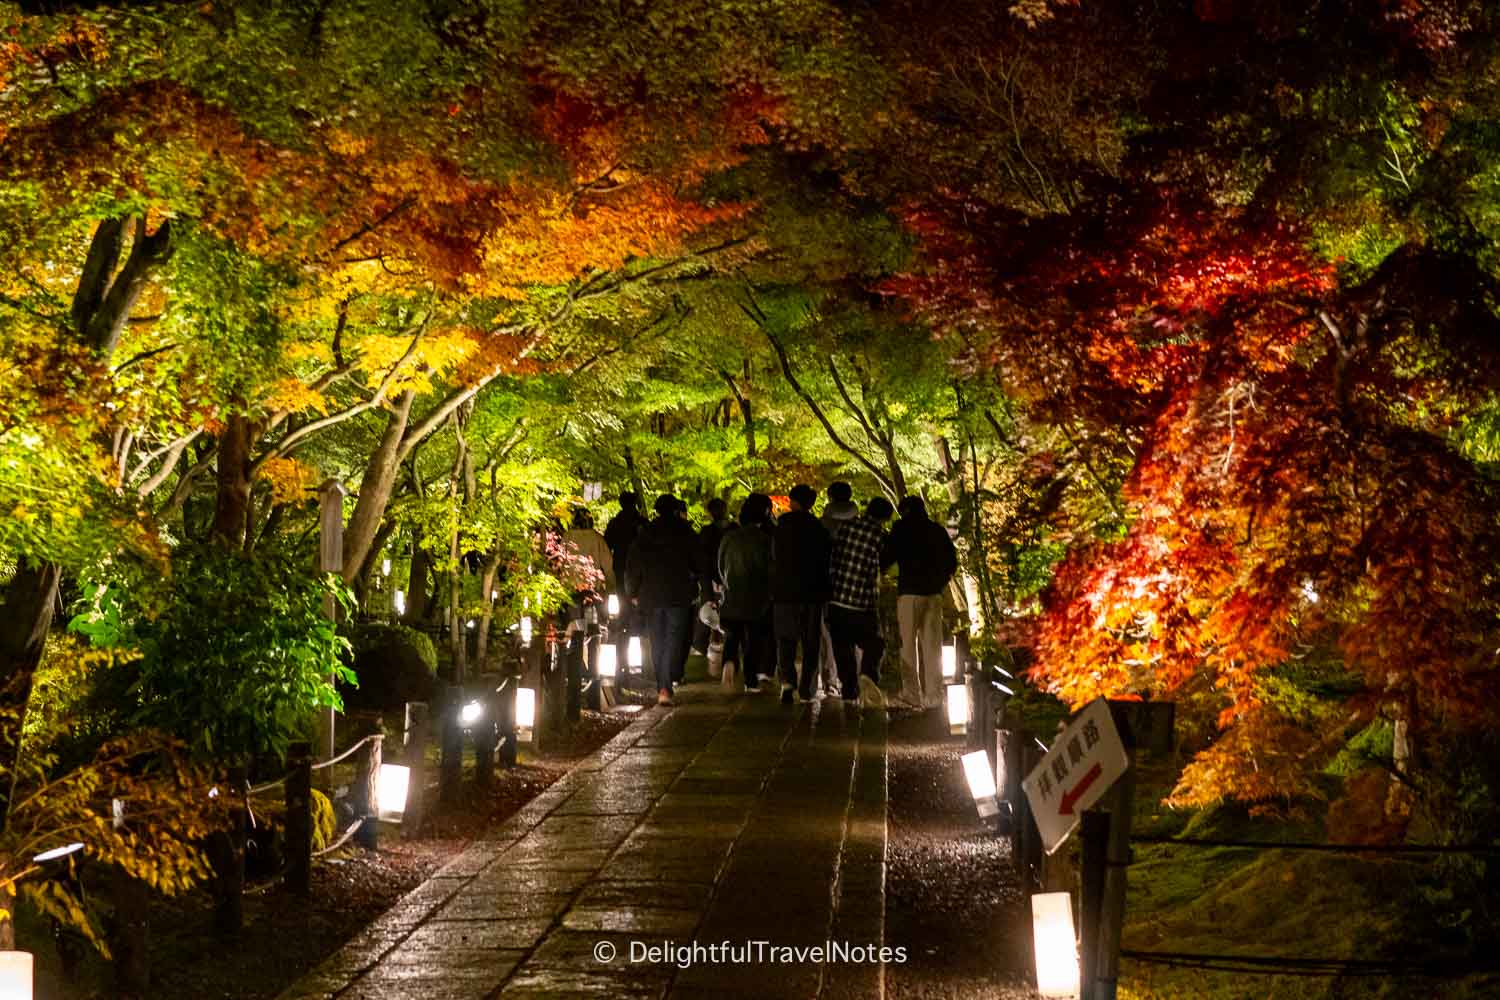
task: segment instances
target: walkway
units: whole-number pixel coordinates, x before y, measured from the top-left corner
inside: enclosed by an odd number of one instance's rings
[[[883,971],[878,961],[860,961],[883,944],[886,825],[886,722],[883,713],[846,714],[839,702],[785,708],[771,695],[730,695],[695,684],[682,690],[676,709],[649,709],[629,728],[419,887],[313,972],[282,994],[281,1000],[422,998],[426,1000],[565,997],[866,998],[883,994]],[[808,952],[830,942],[869,951],[831,958]],[[744,962],[714,961],[707,947],[727,942]]]

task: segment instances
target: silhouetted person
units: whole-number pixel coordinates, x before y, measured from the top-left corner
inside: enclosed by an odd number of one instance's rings
[[[791,509],[778,520],[773,537],[773,570],[772,577],[773,621],[778,647],[784,704],[791,704],[794,689],[804,701],[812,701],[818,668],[823,602],[828,598],[829,534],[811,511],[817,493],[810,486],[799,484],[789,492]],[[799,645],[802,651],[802,667],[799,679],[796,656]]]
[[[944,695],[941,662],[943,626],[943,592],[957,568],[956,552],[946,529],[928,517],[924,501],[918,496],[903,497],[898,508],[902,516],[886,539],[881,558],[882,570],[894,563],[898,566],[898,620],[902,641],[902,686],[900,699],[906,708],[934,708],[943,704]]]
[[[609,521],[603,536],[613,558],[613,572],[616,581],[623,581],[628,553],[638,533],[647,522],[639,509],[640,498],[637,493],[626,491],[619,494],[620,511]]]
[[[881,554],[885,538],[884,525],[892,516],[893,508],[882,496],[870,500],[864,514],[843,523],[833,543],[830,573],[831,593],[826,611],[826,618],[838,671],[842,696],[846,703],[859,701],[859,674],[870,677],[878,688],[880,663],[885,647],[878,620],[877,601]],[[861,653],[856,666],[856,646]]]
[[[770,516],[771,502],[766,494],[753,493],[744,501],[739,514],[739,529],[725,534],[718,550],[717,565],[723,588],[719,611],[721,626],[725,633],[723,663],[734,662],[740,667],[746,690],[753,690],[773,675],[771,609],[772,536],[763,529]]]
[[[659,704],[672,705],[672,691],[687,655],[690,623],[699,573],[696,537],[691,526],[682,515],[682,509],[676,497],[663,493],[653,505],[657,516],[640,531],[630,549],[626,564],[625,591],[638,610],[650,642]]]

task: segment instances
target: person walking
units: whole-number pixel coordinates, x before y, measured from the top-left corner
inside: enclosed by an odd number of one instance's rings
[[[617,580],[614,568],[615,560],[607,541],[595,528],[592,515],[586,508],[580,507],[573,510],[572,527],[562,535],[564,542],[571,544],[591,565],[598,575],[589,591],[597,595],[603,595],[615,591]]]
[[[882,550],[885,538],[884,525],[893,514],[893,507],[884,497],[870,499],[863,515],[844,522],[833,542],[830,569],[831,591],[825,615],[845,705],[860,705],[861,678],[873,680],[875,691],[879,690],[880,664],[885,645],[880,629],[877,611],[878,583]]]
[[[674,685],[681,676],[687,653],[693,602],[696,595],[700,571],[695,534],[683,515],[684,509],[678,499],[670,494],[663,494],[654,502],[656,517],[640,530],[628,553],[625,574],[625,592],[641,617],[650,644],[659,704],[671,706]]]
[[[723,664],[733,662],[740,669],[746,691],[754,691],[772,677],[771,579],[772,561],[772,536],[763,529],[771,514],[771,500],[766,494],[752,493],[742,504],[739,515],[740,528],[725,534],[718,549],[716,562],[723,589],[719,611],[721,626],[725,634]]]
[[[701,580],[700,605],[717,605],[719,600],[718,589],[721,582],[717,562],[719,545],[724,535],[734,527],[734,522],[729,519],[727,512],[727,503],[721,498],[713,497],[704,505],[710,519],[698,532],[700,551],[700,565],[705,572]],[[711,649],[714,630],[704,620],[704,614],[697,614],[694,621],[692,647],[693,651],[708,657]],[[710,676],[719,676],[710,661]]]
[[[859,507],[852,501],[852,487],[845,481],[836,481],[828,487],[828,500],[819,519],[829,534],[830,540],[836,539],[841,528],[849,522],[860,516]],[[841,683],[833,653],[832,640],[825,609],[825,619],[821,634],[819,682],[826,695],[835,696],[841,693]]]
[[[902,679],[900,702],[907,708],[934,708],[943,704],[944,692],[941,663],[943,592],[957,569],[956,551],[946,529],[929,519],[923,499],[916,496],[903,497],[898,507],[901,517],[886,539],[881,556],[881,568],[898,565],[898,622],[902,644]]]
[[[830,540],[827,531],[811,511],[816,499],[816,491],[806,484],[798,484],[789,491],[790,510],[778,519],[773,538],[772,595],[774,624],[782,684],[782,703],[791,705],[794,689],[804,701],[812,701],[818,668],[823,604],[827,599]],[[797,653],[800,646],[803,664],[798,678]]]
[[[858,506],[852,500],[852,487],[846,482],[838,481],[831,484],[828,489],[828,501],[819,520],[828,532],[831,538],[836,538],[843,525],[859,517],[860,513]]]
[[[620,510],[608,523],[603,536],[612,556],[612,570],[615,580],[623,582],[629,550],[637,535],[647,522],[639,509],[640,497],[636,492],[624,491],[619,496]]]

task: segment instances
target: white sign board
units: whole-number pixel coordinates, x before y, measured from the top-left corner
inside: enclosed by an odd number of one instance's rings
[[[1126,771],[1129,761],[1105,699],[1099,698],[1084,708],[1058,737],[1042,761],[1023,781],[1022,785],[1048,854],[1054,853],[1079,823],[1081,813],[1096,803]]]

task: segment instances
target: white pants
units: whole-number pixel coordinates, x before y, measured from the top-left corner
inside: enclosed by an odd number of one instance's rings
[[[943,595],[899,595],[897,605],[898,624],[901,636],[901,701],[909,705],[930,708],[942,706],[945,697],[941,659],[942,653]]]

